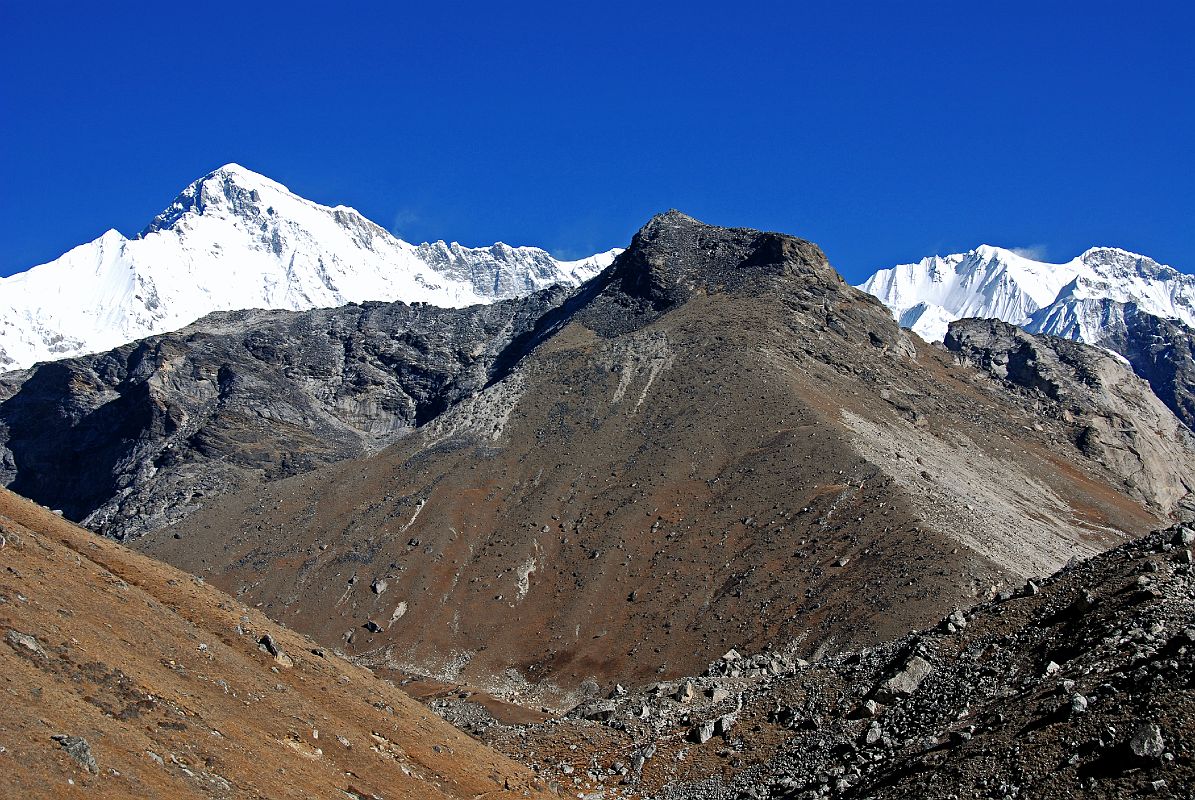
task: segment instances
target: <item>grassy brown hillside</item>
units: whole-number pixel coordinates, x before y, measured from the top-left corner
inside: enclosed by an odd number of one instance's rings
[[[180,525],[144,539],[138,547],[209,579],[274,616],[369,663],[474,684],[516,697],[558,699],[590,678],[608,684],[695,672],[733,646],[752,651],[793,645],[801,655],[885,641],[1025,580],[1156,526],[1169,501],[1149,488],[1173,477],[1131,484],[1125,472],[1180,470],[1178,495],[1193,471],[1189,449],[1172,441],[1178,467],[1142,461],[1131,446],[1117,445],[1118,461],[1077,445],[1096,410],[1061,406],[1056,412],[901,332],[883,306],[843,282],[816,246],[790,236],[713,227],[672,212],[652,220],[610,270],[538,323],[525,354],[490,386],[381,453],[211,501]]]
[[[94,535],[5,490],[0,490],[0,685],[0,796],[16,798],[121,797],[418,798],[545,797],[531,773],[449,726],[400,691],[191,576]]]

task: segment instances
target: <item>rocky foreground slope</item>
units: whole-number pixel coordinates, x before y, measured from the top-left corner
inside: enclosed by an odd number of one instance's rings
[[[526,726],[497,725],[469,699],[454,694],[434,703],[445,716],[463,722],[505,751],[583,796],[700,800],[784,798],[1059,798],[1190,797],[1195,788],[1195,574],[1192,567],[1193,530],[1177,526],[1070,565],[1049,578],[1032,580],[977,607],[952,613],[935,627],[877,646],[805,663],[782,651],[744,657],[733,649],[698,676],[654,684],[582,704],[564,719]]]
[[[532,773],[448,725],[390,685],[199,580],[87,532],[6,491],[0,490],[0,683],[0,796],[28,798],[116,797],[303,798],[311,797],[432,799],[549,796]]]
[[[286,622],[374,666],[474,684],[520,700],[567,704],[590,679],[606,686],[692,672],[732,645],[755,650],[794,641],[803,657],[884,641],[1080,556],[1094,554],[1183,510],[1193,480],[1190,444],[1171,427],[1135,426],[1131,392],[1114,408],[1085,404],[1077,387],[1065,412],[1047,416],[1016,387],[903,333],[880,302],[844,283],[814,244],[780,234],[708,226],[674,211],[651,220],[609,270],[538,319],[484,389],[461,399],[386,450],[217,498],[204,498],[199,512],[137,543],[148,552],[205,577]],[[1108,359],[1103,380],[1137,382],[1128,369]],[[1078,362],[1052,373],[1067,385],[1085,378]],[[1099,450],[1087,428],[1107,432]]]

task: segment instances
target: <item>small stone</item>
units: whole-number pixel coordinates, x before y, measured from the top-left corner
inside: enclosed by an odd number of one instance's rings
[[[689,703],[696,697],[696,688],[692,681],[685,681],[678,689],[674,696],[677,701],[683,703]]]
[[[699,744],[703,744],[710,740],[714,735],[715,722],[711,720],[700,724],[692,728],[689,733],[690,740]]]
[[[1164,751],[1165,746],[1161,729],[1157,724],[1149,723],[1137,728],[1130,739],[1129,746],[1133,754],[1141,758],[1156,759],[1160,757]]]
[[[1183,547],[1187,547],[1195,543],[1195,531],[1186,527],[1180,527],[1173,537],[1171,542],[1176,546]]]
[[[1071,697],[1070,706],[1071,712],[1077,714],[1086,712],[1088,707],[1088,700],[1083,694],[1076,694]]]
[[[721,660],[727,662],[735,662],[741,660],[742,656],[736,649],[732,648],[723,655]]]
[[[20,632],[14,629],[9,629],[5,635],[5,641],[14,649],[19,651],[24,650],[43,656],[46,655],[37,638],[33,635]]]
[[[259,649],[270,654],[278,664],[287,667],[293,667],[293,661],[272,638],[269,634],[265,634],[258,639]]]
[[[617,709],[616,702],[609,700],[600,700],[584,705],[580,710],[580,716],[585,719],[593,721],[604,722],[611,720],[615,715]]]
[[[731,696],[728,690],[716,687],[707,692],[708,695],[712,703],[718,703],[729,698]]]
[[[871,746],[879,742],[883,735],[883,731],[881,727],[878,723],[873,722],[868,728],[864,735],[864,742],[866,745]]]
[[[876,691],[876,699],[882,702],[889,702],[897,698],[909,696],[919,687],[921,683],[933,670],[932,665],[921,656],[915,656],[909,660],[901,671],[886,680]]]
[[[388,586],[388,582],[384,579],[380,578],[375,578],[371,584],[371,589],[375,595],[380,595],[385,592]]]
[[[51,736],[54,741],[58,742],[75,761],[89,772],[93,774],[99,774],[98,766],[87,741],[81,737],[59,734]]]

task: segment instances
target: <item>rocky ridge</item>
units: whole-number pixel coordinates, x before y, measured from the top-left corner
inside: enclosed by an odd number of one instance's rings
[[[1149,258],[1115,248],[1093,248],[1064,265],[1039,262],[1008,250],[984,245],[967,253],[929,259],[878,271],[859,287],[883,300],[902,326],[913,330],[928,341],[943,341],[952,322],[962,318],[999,319],[1022,327],[1029,332],[1077,340],[1121,354],[1183,423],[1192,429],[1192,326],[1195,321],[1195,279]]]
[[[1195,430],[1195,330],[1175,320],[1166,319],[1146,312],[1135,303],[1117,304],[1108,302],[1106,312],[1107,323],[1100,345],[1126,358],[1137,374],[1148,382],[1154,392],[1188,428]]]
[[[1116,472],[1125,476],[1125,491],[1147,502],[1157,498],[1166,509],[1182,508],[1188,518],[1195,510],[1191,495],[1195,479],[1190,467],[1195,438],[1143,379],[1137,378],[1122,360],[1104,350],[1054,336],[1030,334],[1012,324],[990,319],[968,319],[952,322],[942,344],[960,360],[987,373],[1005,390],[1023,392],[1032,415],[1055,419],[1069,426],[1074,446],[1091,458],[1113,464]]]

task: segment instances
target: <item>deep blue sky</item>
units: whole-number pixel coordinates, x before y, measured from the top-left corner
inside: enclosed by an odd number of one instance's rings
[[[349,204],[405,238],[537,244],[569,257],[623,244],[652,213],[674,206],[709,222],[784,230],[818,241],[852,281],[879,266],[987,243],[1037,249],[1061,261],[1096,243],[1127,247],[1195,271],[1195,16],[1189,3],[1009,2],[735,3],[263,3],[22,3],[0,0],[0,275],[43,262],[113,226],[132,236],[186,184],[226,161],[240,162],[319,202]]]

